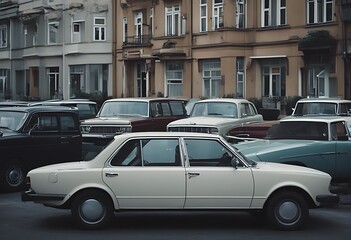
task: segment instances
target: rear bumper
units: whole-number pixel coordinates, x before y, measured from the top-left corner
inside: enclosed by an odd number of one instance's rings
[[[322,205],[336,205],[340,203],[340,199],[339,195],[335,194],[329,194],[327,195],[317,195],[316,200]]]
[[[31,190],[27,191],[25,191],[21,192],[21,200],[24,201],[31,201],[35,202],[48,201],[60,201],[64,199],[66,195],[52,194],[38,194]]]

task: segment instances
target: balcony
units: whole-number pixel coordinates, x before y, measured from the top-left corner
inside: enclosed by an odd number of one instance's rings
[[[139,35],[141,36],[137,36],[127,37],[123,43],[123,47],[127,47],[142,46],[151,46],[151,36],[149,35]]]

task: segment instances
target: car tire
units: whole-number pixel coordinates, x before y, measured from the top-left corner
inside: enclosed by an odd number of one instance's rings
[[[285,191],[277,193],[270,198],[265,208],[265,215],[269,223],[275,228],[282,230],[295,230],[299,229],[303,226],[307,219],[309,215],[309,211],[307,203],[303,196],[297,192],[289,191]]]
[[[114,215],[114,211],[113,204],[111,200],[108,195],[104,193],[97,190],[90,190],[79,193],[74,199],[71,206],[71,212],[75,222],[81,227],[85,229],[99,229],[107,226],[110,221]]]
[[[16,191],[21,190],[24,186],[26,175],[26,171],[24,166],[20,161],[16,160],[12,160],[4,165],[1,172],[0,177],[0,187],[6,191]]]

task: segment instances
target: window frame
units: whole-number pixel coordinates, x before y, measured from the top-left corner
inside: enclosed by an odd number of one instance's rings
[[[96,41],[106,41],[106,17],[94,17],[93,37],[93,40]],[[96,20],[102,20],[105,22],[102,24],[96,23]],[[98,36],[96,35],[98,32]]]
[[[7,25],[0,25],[0,48],[6,48],[7,46],[7,41],[8,43],[7,37],[8,33],[7,35]]]
[[[181,34],[181,8],[180,4],[176,4],[178,5],[166,6],[165,9],[165,36],[180,36]]]
[[[213,0],[212,11],[212,26],[213,30],[224,27],[224,5],[223,0]]]
[[[247,1],[245,0],[236,0],[236,28],[242,29],[247,27],[247,21],[246,17],[247,13]]]
[[[307,0],[306,3],[307,5],[306,10],[306,14],[307,18],[306,20],[307,24],[313,24],[324,23],[333,22],[334,20],[333,11],[334,13],[334,7],[333,0]],[[313,16],[310,16],[311,11],[310,8],[313,7]],[[328,19],[327,20],[329,14],[330,19]],[[328,14],[328,10],[331,12]],[[328,6],[330,7],[332,8],[328,8]]]
[[[184,66],[183,62],[179,61],[169,61],[165,63],[165,78],[164,76],[165,81],[165,85],[166,89],[165,90],[166,94],[168,97],[181,96],[183,95],[184,73]],[[178,93],[180,94],[169,94],[173,91],[170,91],[173,84],[178,86],[181,87],[181,92]],[[178,79],[177,76],[182,76]],[[170,67],[174,66],[173,67],[173,68]]]
[[[57,20],[48,20],[48,45],[52,45],[60,43],[59,42],[59,25],[61,23]],[[52,41],[52,37],[54,37],[54,41]],[[54,29],[56,30],[56,32],[52,31]],[[53,28],[54,27],[55,27],[57,28]],[[53,33],[54,35],[51,34]]]
[[[208,30],[208,9],[207,0],[200,0],[199,11],[200,22],[199,27],[199,32],[207,32]],[[204,11],[204,12],[202,11],[203,9]],[[204,14],[204,15],[201,14],[205,13]]]
[[[287,15],[286,0],[261,0],[261,27],[275,27],[285,25],[287,24]],[[281,18],[283,14],[282,15],[282,11],[284,14],[284,19]],[[268,2],[268,6],[266,6],[267,4]]]

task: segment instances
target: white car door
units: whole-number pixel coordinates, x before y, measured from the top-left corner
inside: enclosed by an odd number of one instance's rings
[[[230,162],[234,155],[219,141],[206,139],[185,139],[185,143],[187,150],[189,167],[188,165],[186,169],[187,181],[187,187],[185,207],[189,209],[204,208],[232,208],[234,209],[247,208],[251,205],[254,189],[254,184],[251,169],[240,164],[236,170]]]
[[[121,209],[174,209],[183,208],[185,199],[185,169],[182,165],[179,152],[178,142],[178,138],[172,139],[135,139],[128,142],[120,149],[111,161],[109,166],[103,169],[103,180],[114,192]]]

